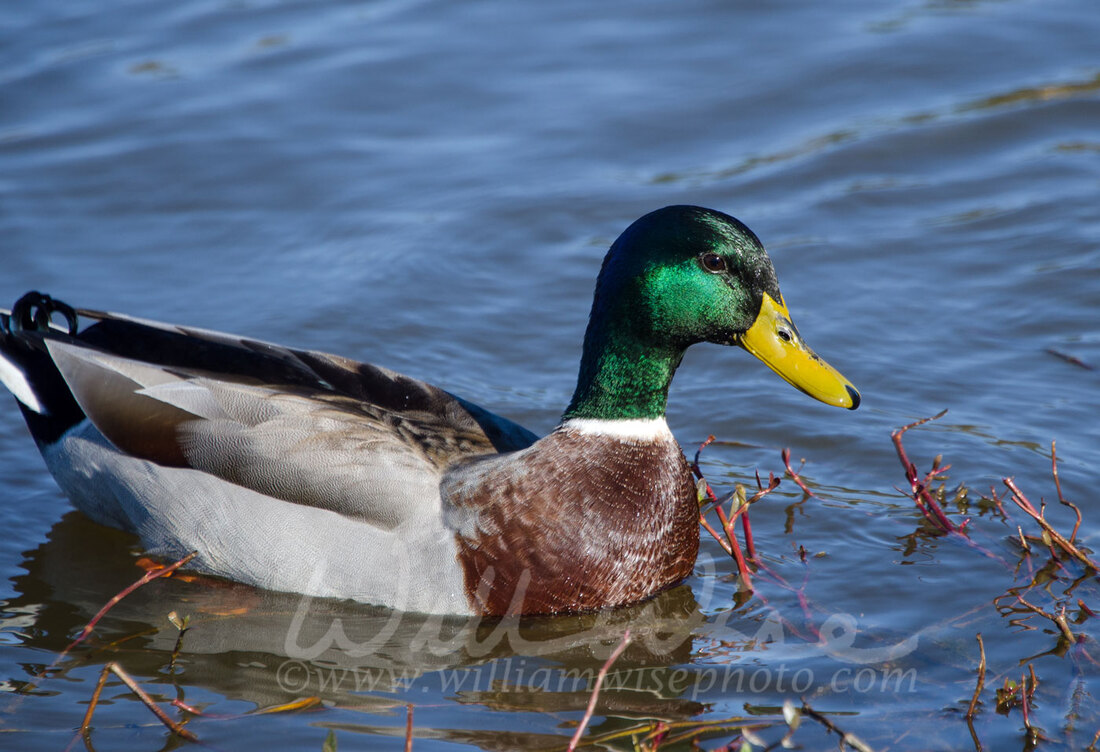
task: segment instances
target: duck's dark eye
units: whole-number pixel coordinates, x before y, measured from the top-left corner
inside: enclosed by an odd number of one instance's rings
[[[714,273],[718,273],[726,270],[726,263],[724,258],[718,254],[709,252],[701,255],[700,260],[703,267],[709,272]]]

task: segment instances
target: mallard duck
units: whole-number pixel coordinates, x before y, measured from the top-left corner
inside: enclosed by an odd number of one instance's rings
[[[376,366],[220,333],[72,307],[31,291],[0,317],[0,379],[14,395],[50,471],[77,508],[100,523],[134,531],[153,555],[173,559],[195,550],[194,569],[265,588],[368,602],[408,611],[485,615],[562,613],[606,608],[643,600],[691,574],[699,546],[698,498],[690,469],[664,418],[669,385],[687,347],[700,342],[742,346],[796,387],[826,403],[855,410],[861,398],[851,383],[808,348],[792,323],[770,260],[755,234],[731,215],[698,207],[673,205],[638,218],[610,247],[599,274],[575,391],[558,427],[542,439],[520,426],[432,385]]]

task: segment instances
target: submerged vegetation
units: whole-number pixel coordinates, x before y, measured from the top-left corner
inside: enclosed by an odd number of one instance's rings
[[[1011,500],[1029,519],[1016,522],[1005,508],[1006,497],[993,488],[977,502],[979,506],[992,507],[1003,522],[1015,528],[1016,561],[1010,561],[989,550],[969,534],[971,518],[955,521],[944,509],[949,497],[960,510],[969,504],[969,490],[962,484],[949,493],[941,478],[951,469],[937,455],[929,471],[922,476],[903,448],[903,435],[909,430],[944,416],[945,411],[894,430],[892,439],[914,502],[924,518],[924,526],[912,536],[952,536],[978,554],[1001,562],[1012,584],[990,604],[1010,626],[1033,630],[1045,619],[1056,642],[1047,652],[1074,662],[1074,674],[1080,676],[1087,666],[1100,667],[1095,640],[1069,625],[1081,625],[1098,615],[1077,593],[1079,588],[1095,599],[1100,567],[1076,541],[1083,517],[1079,507],[1064,497],[1059,479],[1056,445],[1051,442],[1051,472],[1058,502],[1075,512],[1076,522],[1068,536],[1061,534],[1046,518],[1044,501],[1037,509],[1010,476],[1002,479]],[[701,474],[698,451],[693,466],[700,480],[701,524],[736,561],[742,593],[753,594],[752,576],[761,575],[780,588],[796,591],[808,623],[812,623],[804,581],[796,588],[756,557],[748,508],[776,488],[781,481],[772,474],[766,486],[757,475],[757,490],[749,498],[741,485],[725,499],[719,500]],[[996,668],[992,681],[987,681],[988,667],[981,633],[975,635],[979,656],[974,691],[964,714],[976,751],[984,749],[973,722],[979,713],[992,711],[1009,718],[1017,714],[1023,726],[1024,748],[1028,750],[1049,739],[1029,714],[1039,682],[1031,658],[1021,658],[1020,669],[1005,666]],[[1084,693],[1077,690],[1068,696],[1063,737],[1073,737]],[[830,725],[826,717],[803,704],[802,711],[842,735],[841,745],[861,750],[867,746]],[[724,748],[746,750],[764,745],[749,727]],[[790,464],[790,452],[781,452],[786,474],[803,492],[803,500],[816,496]],[[747,556],[742,554],[734,525],[739,518]],[[1086,749],[1099,749],[1100,732],[1098,728]],[[712,511],[717,518],[719,533],[706,518]],[[700,448],[700,452],[715,439],[712,435]],[[800,548],[799,555],[806,562],[806,550]],[[789,722],[789,710],[781,721]]]

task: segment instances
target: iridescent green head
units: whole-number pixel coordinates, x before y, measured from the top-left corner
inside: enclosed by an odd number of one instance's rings
[[[849,382],[812,352],[801,339],[786,310],[772,264],[756,235],[737,219],[717,211],[691,206],[670,206],[645,215],[626,229],[609,250],[600,273],[585,341],[577,388],[565,418],[653,418],[663,416],[669,384],[687,346],[703,341],[745,347],[796,387],[827,403],[850,408],[858,406],[859,396]]]

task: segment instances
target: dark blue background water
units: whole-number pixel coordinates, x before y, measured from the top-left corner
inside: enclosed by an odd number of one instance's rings
[[[895,749],[974,748],[959,710],[971,696],[981,630],[998,684],[1057,642],[1048,621],[1014,627],[991,601],[1028,578],[960,543],[908,535],[920,525],[889,438],[890,429],[948,408],[945,418],[908,436],[908,450],[923,470],[941,452],[973,499],[1012,474],[1034,500],[1053,497],[1049,441],[1057,439],[1063,489],[1085,512],[1079,539],[1095,548],[1100,525],[1094,490],[1100,458],[1100,374],[1048,351],[1100,366],[1100,16],[1088,0],[780,3],[197,2],[20,3],[6,9],[0,47],[0,300],[36,287],[70,302],[336,352],[425,378],[542,432],[552,427],[571,393],[594,278],[605,248],[636,216],[669,203],[698,203],[736,214],[766,242],[802,335],[861,389],[865,406],[850,415],[808,401],[742,352],[709,346],[689,352],[671,393],[669,422],[689,452],[710,433],[729,443],[708,448],[703,468],[720,489],[782,467],[778,449],[789,445],[820,497],[788,510],[801,496],[789,481],[752,512],[758,546],[770,566],[797,586],[806,572],[813,624],[851,615],[868,647],[920,640],[900,666],[919,670],[913,691],[830,687],[845,663],[788,629],[787,650],[748,642],[770,615],[803,619],[795,594],[758,577],[758,597],[735,609],[731,563],[709,543],[685,609],[705,616],[675,652],[631,660],[658,669],[660,692],[621,691],[595,722],[605,732],[645,719],[715,720],[778,704],[797,693],[776,685],[675,692],[663,672],[682,666],[698,679],[735,665],[812,670],[814,706],[853,713],[836,722],[877,746]],[[276,676],[296,600],[228,590],[267,619],[236,614],[199,585],[156,584],[104,624],[98,648],[0,716],[0,747],[64,746],[79,723],[101,663],[116,657],[161,692],[228,714],[297,697]],[[0,623],[0,678],[10,690],[29,680],[113,593],[136,576],[131,541],[73,517],[44,470],[12,402],[0,415],[0,565],[8,606]],[[516,693],[487,682],[488,668],[523,654],[448,658],[446,670],[486,668],[475,693],[445,687],[398,631],[386,665],[412,666],[425,683],[396,691],[302,690],[326,696],[326,711],[191,724],[200,736],[228,747],[259,743],[319,749],[326,728],[338,728],[341,748],[402,747],[405,702],[416,703],[417,749],[526,748],[563,742],[588,692]],[[1052,744],[1083,748],[1097,728],[1097,649],[1091,644],[1032,662],[1043,683],[1036,714]],[[115,702],[97,712],[97,745],[157,750],[166,733],[124,690],[108,689]],[[987,746],[1022,745],[1020,714],[996,716],[990,699],[975,725]],[[1013,523],[985,516],[971,523],[984,546],[1014,565]],[[183,670],[164,671],[175,637],[165,613],[216,614],[187,635]],[[537,659],[557,668],[601,662],[588,648]],[[810,748],[830,744],[818,726],[798,732]],[[370,631],[374,619],[349,606],[338,614]],[[1047,514],[1067,532],[1074,516],[1056,504]],[[1095,579],[1072,594],[1097,606]],[[805,569],[794,552],[801,545],[815,555]]]

